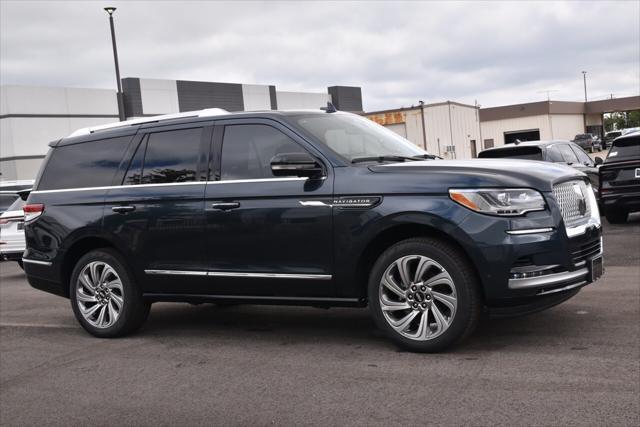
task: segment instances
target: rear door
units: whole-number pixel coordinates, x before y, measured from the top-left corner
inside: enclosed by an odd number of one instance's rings
[[[106,198],[104,225],[129,252],[130,259],[138,275],[143,278],[145,292],[157,292],[186,293],[198,277],[191,277],[185,281],[185,275],[196,276],[206,268],[205,256],[206,244],[204,232],[204,193],[206,178],[208,146],[211,138],[212,124],[203,122],[140,130],[130,153],[130,161],[118,178],[121,185],[109,189]]]
[[[209,280],[208,292],[219,294],[302,297],[307,296],[329,296],[333,294],[332,208],[331,201],[333,190],[333,171],[319,153],[286,127],[272,120],[235,119],[222,121],[215,129],[210,181],[206,187],[205,206],[207,227]],[[270,166],[271,158],[277,153],[307,152],[324,164],[326,173],[322,179],[311,179],[294,177],[280,178],[273,176]]]

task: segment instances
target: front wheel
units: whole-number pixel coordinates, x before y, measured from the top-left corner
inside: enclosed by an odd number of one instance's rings
[[[458,250],[443,241],[427,238],[417,238],[403,241],[391,247],[380,256],[371,272],[368,289],[369,304],[374,319],[379,327],[400,346],[411,351],[424,352],[435,352],[443,350],[462,340],[472,332],[478,322],[481,311],[481,298],[474,272],[468,262]]]
[[[76,318],[83,328],[92,335],[103,338],[109,338],[123,336],[133,332],[142,326],[148,315],[151,305],[143,300],[142,294],[125,265],[117,253],[108,249],[101,249],[89,252],[78,261],[71,275],[70,292],[71,305]]]

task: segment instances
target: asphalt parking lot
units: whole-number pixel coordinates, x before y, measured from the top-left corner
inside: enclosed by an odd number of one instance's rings
[[[469,342],[449,353],[433,355],[415,354],[400,351],[378,333],[365,310],[279,307],[154,304],[148,323],[139,334],[125,339],[101,340],[90,337],[75,323],[67,300],[30,289],[16,263],[0,263],[0,425],[274,425],[415,425],[436,424],[459,425],[640,425],[640,215],[635,214],[627,225],[611,226],[605,223],[605,276],[562,305],[542,313],[515,319],[485,319]]]

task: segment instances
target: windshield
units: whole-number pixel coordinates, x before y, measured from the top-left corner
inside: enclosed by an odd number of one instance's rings
[[[520,147],[516,148],[508,148],[492,150],[483,151],[479,153],[479,158],[510,158],[532,160],[542,160],[542,154],[540,148],[536,147]]]
[[[587,139],[591,138],[591,135],[589,134],[579,134],[574,138],[577,140],[583,139]]]
[[[407,158],[427,155],[427,153],[404,138],[368,119],[353,114],[343,113],[329,113],[321,115],[317,114],[296,117],[296,122],[302,128],[339,155],[351,162],[355,159],[387,157],[391,161],[395,161],[391,157],[402,157]]]
[[[610,150],[607,157],[607,161],[623,160],[636,159],[640,159],[640,135],[632,137],[628,137],[614,141],[613,145]]]

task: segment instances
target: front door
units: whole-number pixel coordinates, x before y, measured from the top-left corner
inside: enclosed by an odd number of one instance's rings
[[[319,297],[333,295],[332,209],[333,173],[329,166],[312,147],[284,126],[270,120],[245,120],[227,120],[214,131],[212,174],[205,191],[205,207],[207,227],[209,277],[210,293],[238,295],[305,297]],[[325,176],[317,179],[290,177],[274,177],[271,171],[270,162],[274,155],[305,151],[317,158],[325,167]]]

